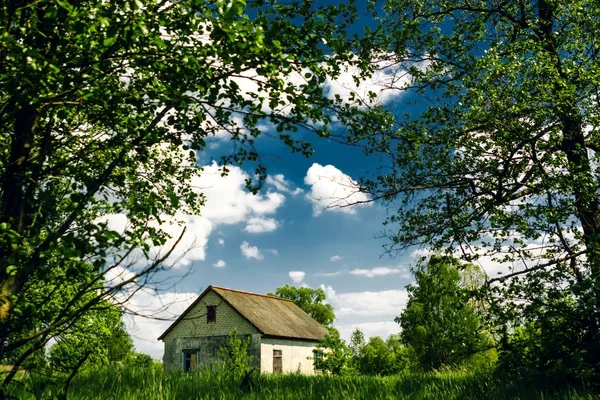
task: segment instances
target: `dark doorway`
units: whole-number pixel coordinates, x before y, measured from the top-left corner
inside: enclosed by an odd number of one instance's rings
[[[282,350],[273,350],[273,372],[276,373],[281,373],[283,372],[282,365]]]

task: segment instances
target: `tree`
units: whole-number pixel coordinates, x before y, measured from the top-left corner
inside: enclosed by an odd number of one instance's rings
[[[149,369],[155,364],[155,360],[150,355],[143,353],[137,352],[133,352],[127,361],[127,365],[134,368],[143,369]]]
[[[107,344],[107,357],[109,363],[121,362],[125,362],[135,355],[135,347],[132,338],[126,330],[122,321],[113,328]]]
[[[53,369],[65,372],[70,372],[76,368],[80,369],[89,366],[103,366],[111,363],[127,361],[135,352],[133,341],[125,329],[122,320],[123,311],[118,307],[107,302],[103,302],[88,312],[85,317],[77,320],[67,326],[59,333],[54,336],[55,344],[50,348],[49,361]]]
[[[451,367],[461,364],[474,354],[486,350],[486,338],[478,315],[469,303],[468,292],[459,286],[461,275],[459,271],[461,264],[456,260],[449,257],[435,255],[426,260],[422,258],[412,270],[417,284],[407,286],[409,299],[406,307],[395,320],[402,326],[402,342],[413,349],[420,368],[424,370],[435,370],[445,366]]]
[[[412,354],[409,347],[405,346],[402,342],[400,335],[390,335],[386,342],[380,337],[371,337],[367,343],[361,330],[357,328],[352,332],[349,348],[351,355],[351,361],[352,369],[357,373],[367,375],[376,375],[383,376],[395,374],[399,372],[409,370],[412,362]]]
[[[361,374],[370,375],[377,375],[384,376],[393,374],[397,372],[395,354],[391,352],[385,341],[380,336],[376,336],[370,338],[368,343],[362,348],[359,355],[358,370]]]
[[[8,341],[2,356],[15,359],[15,369],[4,377],[0,397],[22,364],[68,324],[76,324],[103,301],[123,302],[142,285],[154,285],[153,274],[169,267],[169,256],[186,230],[178,226],[181,214],[198,214],[204,198],[189,182],[202,171],[197,166],[200,154],[214,135],[229,137],[232,150],[221,159],[225,175],[228,163],[254,162],[259,180],[247,182],[249,189],[256,193],[267,173],[253,142],[261,134],[262,124],[273,125],[280,139],[296,152],[311,155],[310,143],[291,137],[299,128],[327,137],[337,114],[346,119],[354,114],[353,106],[342,107],[324,95],[322,83],[340,73],[340,65],[355,64],[366,72],[370,65],[354,56],[344,30],[358,16],[353,5],[313,7],[311,1],[273,2],[234,0],[184,1],[18,0],[5,3],[0,9],[0,149],[0,342]],[[115,283],[105,280],[106,274],[125,271],[134,258],[142,266]],[[108,222],[117,217],[127,221],[123,230],[117,230]],[[178,231],[174,236],[160,224],[171,221]]]
[[[315,369],[328,372],[334,375],[343,375],[349,373],[349,364],[351,353],[343,339],[341,338],[338,330],[334,328],[330,327],[324,338],[320,340],[314,352],[315,357],[314,361]]]
[[[415,357],[413,348],[410,346],[408,346],[403,343],[401,334],[392,334],[387,338],[386,344],[389,350],[394,356],[395,360],[393,370],[395,373],[412,370],[415,366]]]
[[[326,296],[324,290],[320,288],[316,289],[305,287],[296,287],[288,285],[280,287],[273,293],[267,293],[269,295],[291,300],[314,319],[322,325],[329,328],[333,323],[335,319],[335,316],[333,308],[330,304],[325,304]]]
[[[392,200],[394,209],[388,220],[391,254],[415,244],[449,249],[467,260],[490,259],[512,268],[489,280],[493,307],[500,327],[510,327],[524,320],[545,326],[542,335],[548,349],[565,348],[548,362],[556,366],[576,364],[570,371],[600,371],[600,198],[598,173],[600,108],[598,104],[599,77],[597,39],[600,32],[600,5],[590,1],[512,0],[448,0],[440,1],[387,0],[381,51],[393,62],[401,63],[412,78],[405,88],[421,104],[392,123],[366,128],[361,135],[347,137],[351,143],[363,142],[367,149],[387,156],[375,177],[364,180],[363,188],[374,199]],[[563,328],[577,326],[577,333],[568,341],[554,341],[558,321]]]
[[[349,348],[352,352],[353,357],[358,357],[362,350],[366,344],[364,333],[360,329],[356,328],[351,334]]]
[[[360,329],[356,328],[352,333],[350,338],[350,342],[348,346],[350,352],[351,360],[350,358],[351,369],[356,372],[358,372],[360,367],[361,355],[362,350],[366,344],[364,333]]]

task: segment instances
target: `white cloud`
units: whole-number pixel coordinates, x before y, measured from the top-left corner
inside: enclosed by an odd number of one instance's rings
[[[279,255],[278,250],[274,249],[268,249],[268,251],[272,254],[276,256]]]
[[[408,299],[408,295],[406,290],[387,290],[374,292],[368,291],[362,292],[336,293],[334,289],[330,286],[321,285],[320,287],[325,291],[327,300],[334,308],[337,317],[359,316],[366,317],[388,316],[392,320],[405,306]]]
[[[396,274],[400,274],[404,278],[409,278],[410,276],[409,272],[404,268],[376,267],[371,269],[355,269],[350,272],[351,274],[371,278],[379,276],[383,276]]]
[[[213,225],[211,221],[203,218],[178,213],[174,216],[163,216],[160,225],[155,219],[148,222],[149,228],[158,228],[171,237],[161,246],[152,246],[148,252],[148,259],[142,252],[140,248],[134,249],[121,264],[134,267],[143,267],[147,265],[149,260],[156,260],[164,257],[170,252],[169,256],[162,263],[177,269],[191,265],[194,260],[204,260],[208,238],[212,231]],[[128,219],[124,214],[104,216],[102,219],[108,222],[108,227],[122,234],[130,228]]]
[[[113,266],[106,271],[104,278],[106,288],[112,288],[129,280],[135,277],[135,273],[127,269],[120,266]],[[124,288],[127,289],[127,287]]]
[[[323,277],[331,277],[340,275],[348,271],[346,270],[339,270],[341,271],[329,272],[325,272],[315,273],[314,276]]]
[[[212,132],[212,136],[207,137],[208,148],[212,149],[216,149],[223,143],[227,142],[233,137],[233,133],[237,132],[249,134],[249,130],[243,120],[243,116],[239,114],[234,114],[229,118],[228,125],[224,126],[217,126],[212,120],[206,119],[202,126],[204,130]],[[262,132],[265,132],[271,128],[263,122],[256,124],[257,129]],[[214,108],[212,108],[213,112]]]
[[[283,194],[269,191],[265,194],[253,195],[245,190],[246,179],[251,178],[242,169],[234,166],[228,166],[229,172],[226,177],[221,177],[222,169],[214,161],[213,164],[204,167],[200,177],[195,179],[192,184],[198,192],[204,193],[206,197],[206,204],[202,211],[202,216],[212,221],[215,225],[222,224],[233,224],[245,221],[253,217],[261,217],[275,213],[277,209],[283,205],[285,198]]]
[[[248,242],[244,241],[240,246],[241,252],[243,256],[249,259],[251,258],[255,258],[257,260],[263,260],[264,256],[259,251],[258,247],[254,246],[250,246]]]
[[[140,289],[137,282],[132,282],[113,294],[112,301],[118,304],[126,303],[128,312],[124,317],[125,325],[133,340],[137,351],[149,354],[155,358],[161,358],[163,351],[163,343],[156,340],[170,325],[193,301],[198,295],[194,293],[174,293],[170,292],[158,293],[151,287],[147,286]],[[105,285],[107,289],[111,288],[133,278],[136,274],[120,266],[111,268],[105,275]]]
[[[155,358],[161,359],[164,351],[164,344],[156,339],[183,313],[183,311],[199,296],[195,293],[169,293],[157,294],[150,290],[141,289],[127,303],[128,310],[142,315],[126,315],[124,319],[128,331],[133,339],[136,350],[150,355]],[[165,319],[160,321],[156,318]]]
[[[218,260],[217,263],[213,264],[213,267],[222,268],[226,266],[226,262],[223,260]]]
[[[174,217],[162,216],[162,224],[150,222],[151,226],[155,228],[159,227],[172,237],[164,246],[155,247],[150,250],[150,258],[156,258],[162,256],[170,249],[185,227],[186,231],[179,244],[164,263],[175,268],[190,266],[194,260],[205,260],[208,241],[210,235],[218,225],[228,225],[247,222],[246,231],[251,232],[266,232],[277,227],[278,223],[275,219],[266,217],[275,213],[284,204],[285,196],[281,193],[271,191],[254,195],[245,190],[245,181],[251,177],[239,167],[229,166],[229,174],[223,178],[221,167],[214,163],[204,166],[200,176],[192,177],[190,185],[196,192],[204,194],[206,201],[201,210],[202,215],[192,215],[178,214]],[[129,229],[129,221],[124,214],[104,216],[103,220],[108,221],[110,228],[122,233]],[[143,266],[147,264],[146,260],[141,251],[135,251],[128,257],[127,264],[139,266]],[[218,239],[219,245],[224,245],[224,239]]]
[[[296,285],[300,283],[304,280],[305,274],[305,272],[303,271],[290,271],[288,275]]]
[[[359,105],[366,106],[372,104],[384,104],[403,94],[403,90],[411,83],[411,77],[406,70],[406,66],[394,62],[384,61],[379,61],[377,69],[373,75],[361,81],[357,84],[356,79],[360,74],[358,67],[342,67],[341,75],[334,79],[328,78],[323,86],[326,94],[329,98],[334,99],[338,96],[343,102],[349,102],[351,98],[351,94],[354,94],[354,103]],[[375,95],[371,100],[370,96],[371,92]]]
[[[342,256],[337,255],[333,255],[335,256],[330,257],[330,261],[332,262],[336,262],[341,260],[342,258]]]
[[[302,188],[297,188],[293,190],[291,188],[292,184],[286,180],[283,174],[277,174],[275,175],[268,175],[266,180],[266,184],[274,186],[278,190],[282,192],[289,193],[295,196],[303,192]]]
[[[305,196],[313,204],[313,215],[318,216],[325,210],[336,211],[351,214],[356,212],[357,203],[366,202],[370,199],[365,193],[360,192],[357,182],[332,165],[321,166],[320,164],[314,163],[308,170],[304,182],[311,187],[310,192]],[[372,203],[365,203],[360,206],[370,206]]]
[[[275,219],[271,218],[261,218],[255,217],[249,219],[246,226],[244,230],[250,233],[257,233],[270,232],[276,230],[279,225]]]

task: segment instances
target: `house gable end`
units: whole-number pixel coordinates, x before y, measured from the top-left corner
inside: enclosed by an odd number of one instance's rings
[[[198,297],[167,329],[158,339],[164,341],[170,336],[180,337],[201,336],[227,335],[235,328],[241,334],[261,333],[259,329],[246,318],[222,296],[210,286],[198,296]],[[216,322],[208,322],[207,317],[207,306],[216,307]]]

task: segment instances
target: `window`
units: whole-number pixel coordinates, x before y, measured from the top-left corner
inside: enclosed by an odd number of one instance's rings
[[[195,371],[197,370],[198,358],[198,350],[196,349],[189,349],[187,350],[183,350],[183,367],[184,371]]]
[[[216,322],[216,306],[207,306],[207,323]]]
[[[273,350],[273,373],[282,373],[282,350]]]
[[[316,348],[313,352],[314,357],[313,364],[314,370],[317,372],[323,372],[320,368],[322,364],[324,357],[324,353],[320,350],[316,350]]]

